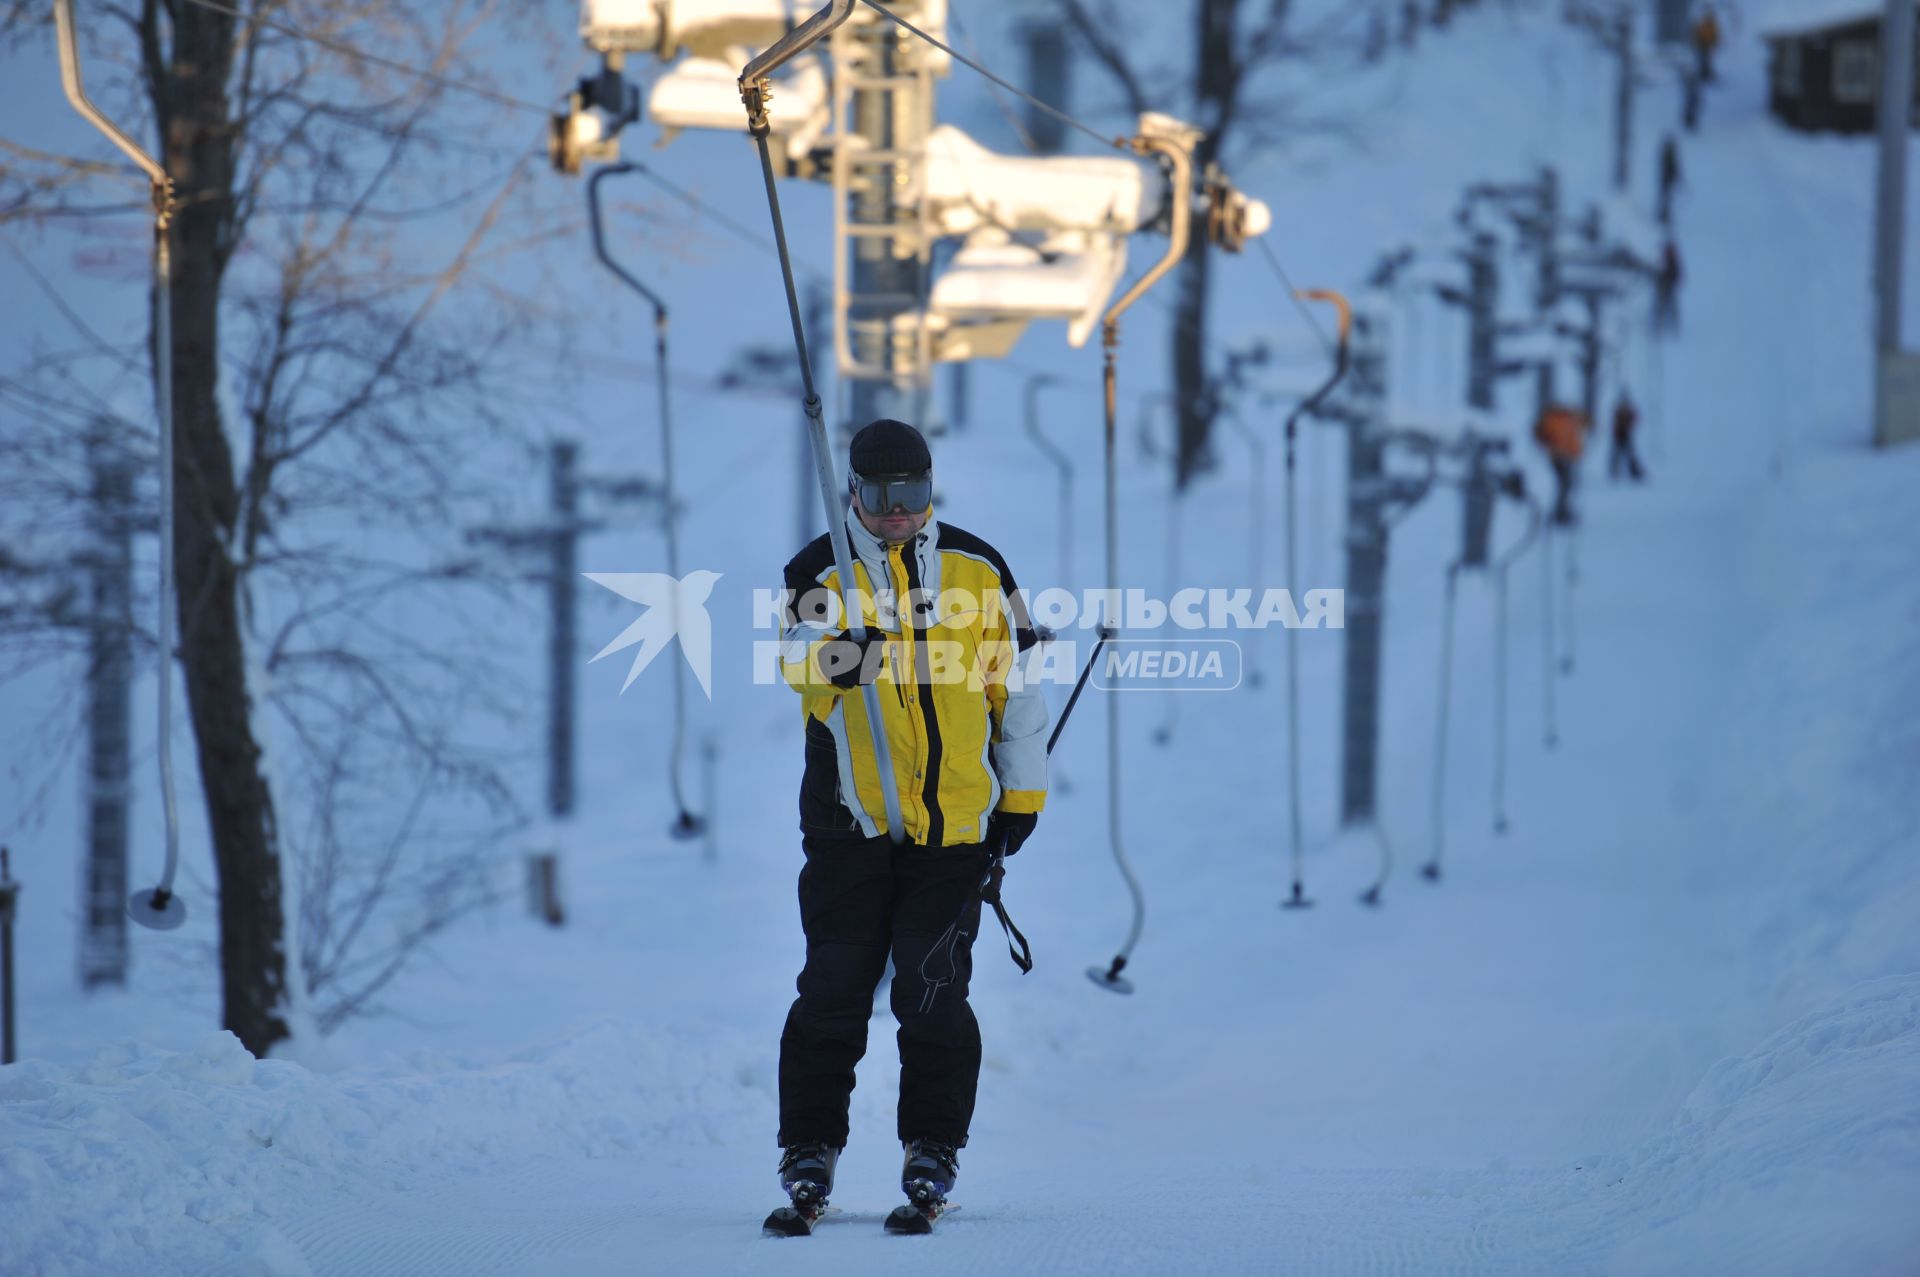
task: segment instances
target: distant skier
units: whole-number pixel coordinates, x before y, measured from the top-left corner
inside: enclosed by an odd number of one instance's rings
[[[1714,55],[1721,41],[1721,28],[1714,6],[1704,5],[1692,28],[1692,43],[1696,53],[1698,76],[1703,83],[1715,83]]]
[[[1639,412],[1629,390],[1623,388],[1614,409],[1612,420],[1611,446],[1608,469],[1610,478],[1619,479],[1623,473],[1634,482],[1645,481],[1645,471],[1637,453],[1635,439],[1640,417]]]
[[[1552,522],[1558,525],[1571,525],[1577,520],[1571,503],[1577,466],[1583,451],[1588,424],[1581,412],[1567,405],[1551,404],[1543,409],[1534,427],[1534,437],[1547,454],[1556,479],[1556,496],[1551,515]]]
[[[851,443],[846,528],[867,636],[863,645],[838,620],[840,579],[828,535],[807,544],[786,566],[781,661],[783,676],[803,696],[805,762],[798,804],[805,863],[798,877],[806,957],[782,1037],[779,1069],[781,1182],[794,1204],[769,1218],[768,1230],[807,1231],[823,1206],[849,1132],[849,1099],[866,1045],[872,999],[891,955],[895,974],[890,991],[901,1061],[897,1133],[906,1149],[902,1186],[928,1221],[956,1179],[957,1151],[967,1144],[981,1061],[979,1029],[967,997],[984,883],[995,852],[1013,855],[1033,832],[1047,792],[1046,705],[1037,686],[1022,686],[1012,667],[1035,640],[1006,561],[987,541],[931,516],[933,485],[930,450],[912,426],[883,418],[858,431]],[[905,842],[891,843],[862,684],[880,684],[879,704],[904,824]]]
[[[1654,328],[1658,332],[1677,332],[1679,325],[1679,309],[1678,296],[1683,273],[1680,255],[1675,241],[1670,235],[1664,243],[1660,265],[1655,274]]]
[[[1659,160],[1659,191],[1658,218],[1663,225],[1671,225],[1672,218],[1673,198],[1682,181],[1680,156],[1676,138],[1671,134],[1667,134],[1662,143]]]

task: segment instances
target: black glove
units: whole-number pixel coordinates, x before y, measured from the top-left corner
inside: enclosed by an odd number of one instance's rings
[[[981,885],[981,899],[983,903],[997,905],[1001,898],[1001,887],[1005,872],[1004,866],[1000,858],[996,857],[990,863],[990,867]]]
[[[886,642],[886,635],[876,630],[866,630],[862,639],[854,639],[847,631],[843,631],[824,642],[818,652],[818,659],[822,671],[833,684],[843,689],[850,690],[872,679],[863,679],[868,651],[874,644]]]
[[[989,817],[986,845],[989,852],[1009,856],[1014,855],[1031,835],[1037,825],[1038,813],[1017,813],[995,810]]]

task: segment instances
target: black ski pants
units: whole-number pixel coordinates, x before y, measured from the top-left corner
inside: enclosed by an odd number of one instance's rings
[[[979,1027],[967,1000],[973,941],[981,914],[979,887],[989,860],[982,844],[936,847],[806,833],[798,893],[807,954],[780,1043],[780,1144],[818,1140],[839,1148],[847,1144],[855,1066],[865,1053],[873,997],[891,953],[895,970],[891,993],[901,1065],[897,1125],[900,1140],[927,1139],[964,1146],[975,1103],[981,1056]]]

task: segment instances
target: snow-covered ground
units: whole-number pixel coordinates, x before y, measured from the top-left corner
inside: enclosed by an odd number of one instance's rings
[[[391,1016],[353,1022],[300,1060],[253,1061],[216,1023],[210,975],[167,957],[193,938],[139,936],[133,989],[81,999],[69,976],[74,920],[57,902],[71,866],[23,848],[22,1063],[0,1071],[0,1273],[111,1273],[1116,1272],[1904,1273],[1920,1261],[1920,806],[1910,788],[1920,762],[1920,543],[1910,524],[1920,453],[1867,450],[1867,146],[1784,135],[1762,115],[1758,51],[1737,44],[1700,136],[1686,139],[1684,332],[1656,359],[1639,343],[1626,371],[1648,410],[1651,485],[1610,489],[1590,464],[1573,609],[1576,668],[1556,685],[1561,748],[1540,750],[1539,577],[1530,558],[1514,576],[1509,835],[1490,833],[1490,587],[1462,583],[1443,885],[1411,872],[1426,851],[1441,579],[1459,515],[1440,495],[1396,528],[1390,593],[1382,821],[1400,863],[1377,912],[1351,903],[1375,871],[1373,840],[1334,832],[1338,635],[1304,634],[1309,912],[1286,912],[1281,689],[1186,699],[1166,747],[1151,741],[1163,710],[1128,702],[1127,839],[1151,904],[1131,999],[1100,993],[1083,977],[1124,935],[1127,897],[1108,860],[1098,698],[1083,706],[1056,759],[1074,788],[1055,796],[1007,891],[1040,965],[1019,977],[989,927],[976,948],[975,999],[987,1046],[980,1107],[951,1215],[926,1243],[883,1237],[877,1220],[897,1195],[890,1026],[877,1019],[831,1219],[810,1242],[766,1242],[755,1225],[773,1201],[776,1037],[800,958],[792,800],[801,761],[791,694],[745,685],[747,637],[721,639],[714,704],[700,713],[723,750],[716,862],[665,836],[659,668],[620,698],[618,660],[584,674],[586,810],[565,860],[569,926],[553,931],[506,907],[451,932],[390,993]],[[1485,5],[1366,93],[1375,129],[1365,152],[1248,166],[1237,176],[1276,207],[1278,246],[1302,283],[1354,283],[1379,249],[1433,235],[1465,179],[1521,177],[1555,157],[1582,203],[1606,177],[1607,69],[1577,35]],[[952,519],[997,541],[1030,585],[1053,569],[1052,475],[1011,430],[1020,382],[980,373],[973,426],[935,442]],[[724,577],[713,610],[739,612],[790,551],[786,445],[741,459],[778,422],[718,419],[685,447],[689,492],[764,488],[765,519],[694,503],[686,543]],[[1248,474],[1233,464],[1205,479],[1184,524],[1196,584],[1241,584]],[[1304,339],[1252,259],[1222,267],[1222,339],[1261,330]],[[1161,581],[1161,473],[1130,457],[1125,559],[1137,584]],[[1052,391],[1058,434],[1094,442],[1096,355],[1059,356],[1047,331],[1020,352],[1082,378],[1086,399]],[[1336,583],[1338,487],[1306,500],[1309,586]],[[1413,407],[1446,386],[1432,311],[1401,342]],[[604,538],[583,567],[635,571],[659,561],[646,537]],[[1151,389],[1160,314],[1141,312],[1128,393]],[[1671,94],[1644,99],[1641,203]],[[1082,483],[1078,570],[1093,580],[1095,489]],[[1303,475],[1333,476],[1340,459],[1322,429],[1309,430]],[[605,398],[582,414],[610,448],[628,428]],[[625,622],[611,608],[587,615],[592,649]],[[668,276],[689,297],[713,263],[688,262]],[[751,191],[745,154],[712,150]]]

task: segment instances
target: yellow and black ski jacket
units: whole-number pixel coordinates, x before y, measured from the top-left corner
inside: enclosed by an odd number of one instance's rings
[[[870,658],[908,840],[933,847],[982,841],[991,811],[1039,812],[1045,802],[1048,711],[1039,686],[1022,680],[1023,655],[1035,641],[1004,558],[983,539],[947,523],[932,521],[903,545],[885,545],[848,510],[846,523],[864,624],[885,638]],[[829,538],[823,534],[786,564],[781,659],[782,675],[803,697],[807,757],[799,801],[803,832],[875,837],[887,832],[886,810],[862,693],[837,687],[820,671],[819,646],[842,630],[840,582]]]

